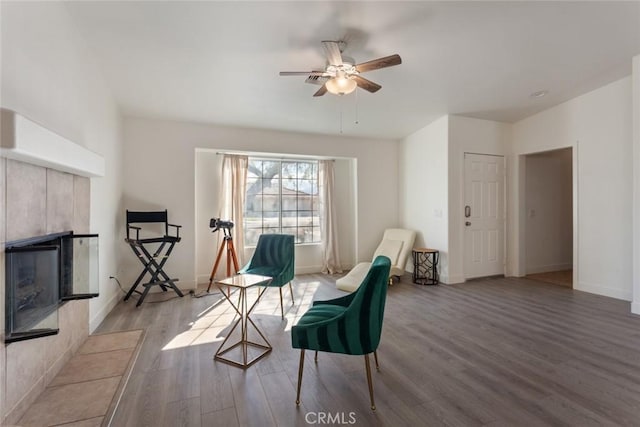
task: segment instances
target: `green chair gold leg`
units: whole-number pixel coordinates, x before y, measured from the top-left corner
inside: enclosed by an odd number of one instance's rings
[[[369,359],[369,355],[367,353],[365,356],[364,354],[365,361],[365,365],[367,377],[369,391],[371,403],[371,409],[374,410],[376,409],[374,400],[373,387],[372,381],[371,374]]]
[[[295,305],[293,293],[292,288],[291,282],[289,282],[289,286],[291,295],[292,302],[292,306]]]
[[[283,305],[282,288],[280,287],[279,289],[280,297],[281,315],[282,319],[284,319]]]
[[[380,371],[380,368],[378,362],[377,351],[374,351],[374,357],[376,366],[376,370],[379,371]]]
[[[314,360],[316,364],[318,360],[318,351],[315,351],[315,355]]]
[[[301,349],[299,368],[298,378],[297,393],[296,401],[296,405],[300,405],[300,394],[302,378],[303,373],[304,361],[305,350]]]

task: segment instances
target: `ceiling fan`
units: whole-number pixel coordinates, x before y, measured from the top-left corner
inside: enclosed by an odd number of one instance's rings
[[[323,70],[315,70],[306,72],[286,71],[279,72],[280,76],[297,76],[304,75],[308,76],[304,82],[323,86],[313,95],[315,97],[324,95],[327,91],[333,94],[340,95],[351,93],[358,87],[373,93],[381,89],[381,86],[371,81],[360,76],[361,73],[401,64],[401,57],[397,54],[384,57],[358,64],[351,58],[341,55],[347,44],[342,41],[321,41],[327,57],[327,64]]]

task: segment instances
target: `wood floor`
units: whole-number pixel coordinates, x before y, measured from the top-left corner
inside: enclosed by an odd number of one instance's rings
[[[289,327],[305,312],[313,299],[324,299],[340,294],[326,275],[303,275],[294,280],[295,305],[292,309],[287,288],[285,295],[286,320],[280,319],[278,290],[270,288],[252,316],[274,346],[273,352],[246,371],[212,360],[232,318],[231,309],[215,295],[197,299],[187,296],[161,303],[150,302],[165,295],[151,296],[137,309],[134,301],[119,304],[96,332],[146,328],[146,338],[112,425],[119,426],[235,426],[302,426],[330,418],[337,424],[408,426],[553,426],[640,425],[640,316],[629,315],[629,303],[526,279],[493,278],[460,285],[414,286],[407,277],[389,289],[382,340],[378,350],[381,372],[372,371],[377,408],[375,412],[370,411],[363,357],[321,353],[317,365],[309,353],[304,373],[300,408],[294,404],[299,352],[291,348]]]
[[[570,270],[564,270],[548,272],[542,273],[530,274],[526,276],[528,279],[554,284],[571,288],[573,287],[573,270],[569,269]]]

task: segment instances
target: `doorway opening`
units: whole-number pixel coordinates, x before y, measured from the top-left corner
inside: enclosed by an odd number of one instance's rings
[[[525,155],[525,272],[527,278],[562,286],[573,288],[573,232],[573,152],[572,147]]]

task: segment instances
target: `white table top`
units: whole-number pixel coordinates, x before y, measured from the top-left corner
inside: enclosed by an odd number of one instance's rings
[[[254,286],[264,285],[271,281],[272,277],[253,274],[238,274],[221,280],[217,280],[215,283],[224,285],[232,287],[243,288],[248,288]]]

